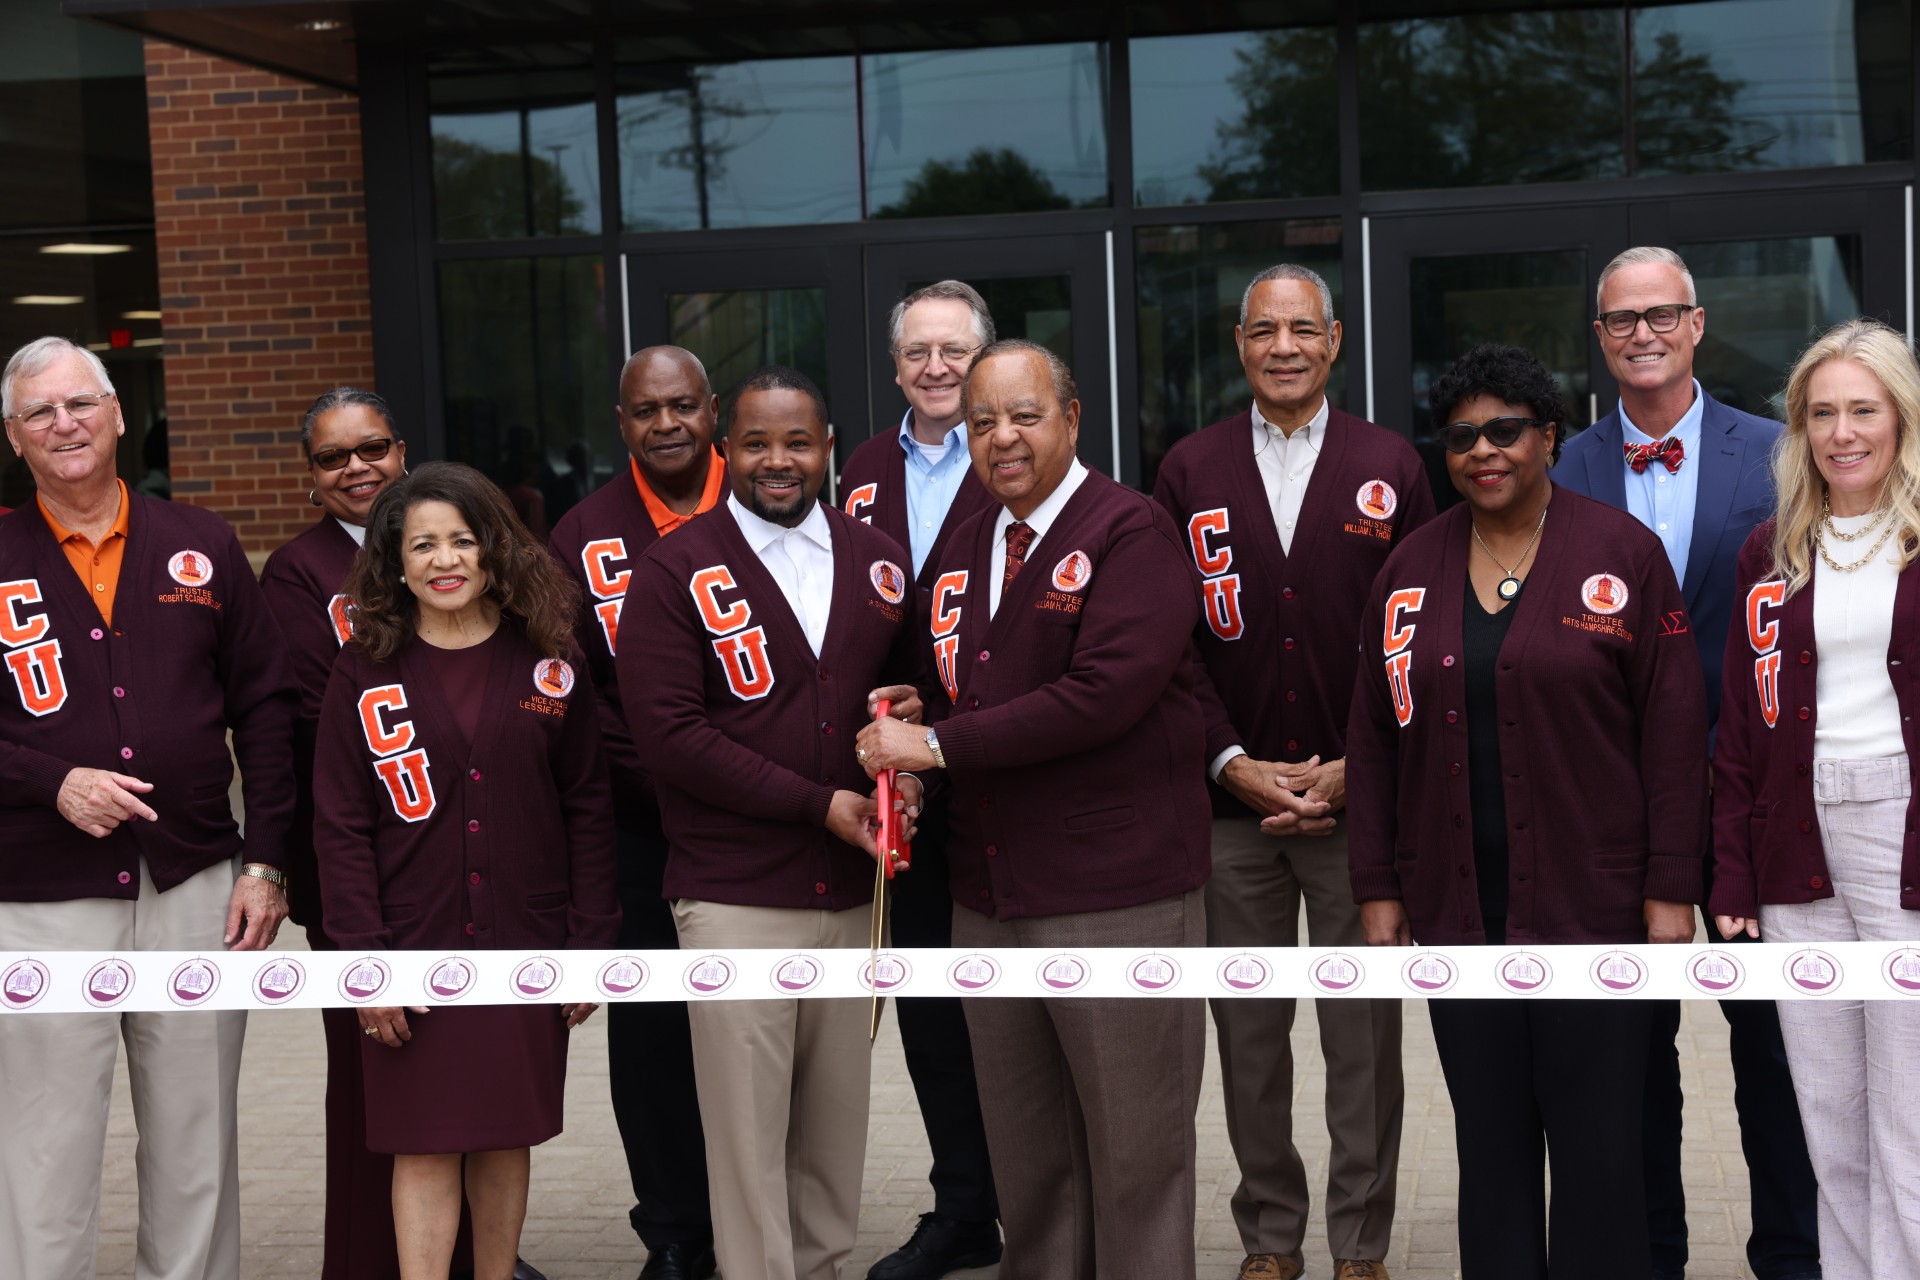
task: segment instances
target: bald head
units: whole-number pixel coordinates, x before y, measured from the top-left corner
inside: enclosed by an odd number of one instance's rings
[[[663,498],[698,496],[708,474],[717,422],[718,401],[710,386],[704,367],[694,354],[680,347],[661,345],[634,352],[622,369],[616,413],[621,438],[650,486]]]

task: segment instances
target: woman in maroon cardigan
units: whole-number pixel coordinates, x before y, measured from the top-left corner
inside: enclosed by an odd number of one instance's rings
[[[1526,351],[1483,345],[1435,382],[1430,397],[1453,484],[1467,500],[1409,535],[1388,559],[1372,589],[1347,740],[1351,880],[1371,945],[1613,943],[1690,940],[1701,880],[1707,726],[1703,683],[1679,588],[1660,541],[1631,516],[1552,485],[1547,475],[1567,412],[1553,377]],[[1462,1273],[1466,1280],[1646,1276],[1651,1270],[1642,1178],[1640,1110],[1650,1013],[1644,1001],[1435,999],[1428,1009],[1456,1116]],[[1550,1219],[1541,1175],[1548,1150],[1553,1154]],[[1584,974],[1559,975],[1572,994],[1586,989]]]
[[[1920,702],[1920,460],[1920,372],[1902,335],[1875,320],[1855,320],[1826,333],[1803,354],[1786,385],[1787,429],[1776,456],[1777,514],[1752,532],[1737,563],[1737,616],[1727,642],[1716,766],[1712,911],[1725,938],[1742,931],[1776,942],[1881,941],[1889,944],[1880,972],[1898,991],[1920,990],[1913,940],[1920,935],[1920,840],[1911,762],[1919,748],[1912,719]],[[1873,1280],[1920,1277],[1920,1227],[1912,1208],[1920,1151],[1920,1010],[1907,1001],[1782,1001],[1779,1018],[1818,1188],[1819,1251],[1826,1274]],[[1814,990],[1832,975],[1812,948],[1793,970]]]
[[[316,843],[328,931],[341,950],[605,947],[618,938],[610,791],[592,692],[572,640],[574,587],[484,476],[460,464],[433,462],[401,478],[376,500],[347,590],[356,603],[353,638],[336,663],[322,708],[316,755]],[[465,1189],[472,1210],[476,1277],[499,1280],[511,1275],[526,1203],[530,1148],[560,1132],[568,1033],[595,1005],[530,1005],[361,1008],[368,1147],[394,1154],[393,1204],[402,1276],[446,1276]]]
[[[376,497],[405,472],[405,450],[384,400],[373,392],[338,386],[317,396],[302,421],[301,445],[310,480],[309,501],[323,512],[317,522],[271,554],[261,574],[262,591],[281,631],[300,690],[300,711],[295,730],[295,811],[286,847],[290,917],[303,926],[315,950],[333,949],[323,919],[312,841],[314,748],[323,697],[334,662],[350,631],[343,587],[365,534],[366,519]],[[360,1071],[360,1025],[353,1009],[335,1008],[321,1011],[327,1052],[326,1215],[321,1280],[391,1280],[398,1275],[391,1226],[391,1159],[366,1150]]]

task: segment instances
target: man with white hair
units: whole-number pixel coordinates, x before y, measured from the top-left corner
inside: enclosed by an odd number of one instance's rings
[[[124,419],[105,368],[89,350],[50,336],[21,347],[0,374],[0,406],[8,442],[30,469],[38,497],[0,520],[0,913],[0,952],[169,950],[197,953],[169,983],[184,1008],[219,985],[222,951],[266,948],[286,913],[282,852],[293,799],[292,754],[295,686],[251,568],[231,528],[215,514],[130,493],[114,469]],[[0,1276],[84,1280],[94,1275],[100,1176],[118,1041],[124,1039],[139,1140],[135,1159],[141,1196],[135,1280],[235,1280],[240,1275],[237,1092],[244,1012],[120,1013],[113,989],[102,986],[98,1013],[12,1015],[0,1047]],[[227,798],[238,756],[248,822],[243,835]],[[30,975],[9,985],[19,1004],[37,1002],[45,980]]]

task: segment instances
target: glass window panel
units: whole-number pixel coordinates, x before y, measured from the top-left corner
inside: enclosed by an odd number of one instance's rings
[[[854,58],[836,57],[710,65],[680,64],[622,68],[617,106],[624,225],[637,231],[858,221],[860,217],[859,132]]]
[[[1698,297],[1707,314],[1706,334],[1695,352],[1695,375],[1708,394],[1738,409],[1778,419],[1784,417],[1783,386],[1794,362],[1811,340],[1824,330],[1860,314],[1861,238],[1849,235],[1681,245],[1677,247],[1694,275]]]
[[[1337,319],[1344,303],[1339,222],[1338,218],[1142,228],[1135,234],[1142,487],[1151,491],[1160,462],[1178,439],[1246,408],[1251,398],[1233,336],[1245,287],[1260,270],[1284,262],[1310,267],[1326,279],[1333,294]],[[1339,359],[1332,370],[1326,394],[1334,405],[1345,406],[1347,359]]]
[[[1336,33],[1332,27],[1134,39],[1129,48],[1136,203],[1144,206],[1338,194],[1339,186]]]
[[[1574,250],[1479,254],[1417,258],[1410,263],[1409,313],[1412,321],[1413,440],[1424,461],[1440,508],[1461,500],[1449,479],[1426,399],[1433,381],[1471,348],[1491,341],[1524,348],[1534,354],[1558,380],[1577,428],[1590,424],[1588,352],[1592,298],[1587,292],[1587,252]]]
[[[432,163],[438,235],[446,241],[594,234],[601,230],[598,149],[591,72],[532,71],[514,74],[436,77],[432,81]]]
[[[543,539],[558,511],[548,511],[548,498],[584,459],[591,466],[591,441],[607,439],[616,395],[608,358],[603,262],[597,255],[441,262],[438,283],[447,456],[479,468],[500,484],[530,528]]]
[[[706,367],[712,387],[724,398],[753,371],[770,363],[790,366],[809,376],[827,398],[830,413],[835,411],[827,359],[827,291],[821,287],[756,290],[710,291],[668,295],[669,342],[695,353]]]
[[[1634,11],[1635,139],[1638,170],[1643,175],[1827,166],[1912,157],[1911,14],[1906,0],[1717,0],[1713,2],[1644,8]]]
[[[1070,275],[970,279],[969,283],[981,294],[993,319],[997,339],[1023,338],[1047,347],[1071,366],[1072,356],[1072,281]],[[909,281],[902,296],[936,282],[932,278]]]
[[[1511,12],[1363,24],[1359,30],[1361,162],[1363,185],[1370,190],[1483,186],[1612,178],[1625,173],[1624,144],[1622,10]]]
[[[58,4],[0,5],[0,174],[8,175],[7,196],[0,204],[0,227],[43,227],[94,222],[151,222],[154,214],[143,41],[135,34],[63,15]]]
[[[1106,58],[1101,44],[1079,43],[975,50],[944,50],[870,56],[862,59],[864,141],[869,214],[874,217],[914,217],[1034,211],[1108,205]]]

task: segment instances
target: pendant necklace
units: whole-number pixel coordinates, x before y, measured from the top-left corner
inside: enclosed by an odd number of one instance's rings
[[[1540,534],[1550,500],[1550,496],[1548,503],[1544,504],[1532,536],[1512,569],[1508,569],[1490,550],[1478,531],[1477,525],[1470,519],[1470,526],[1476,543],[1487,558],[1500,567],[1505,575],[1497,585],[1496,592],[1502,601],[1513,602],[1520,593],[1524,582],[1517,575],[1518,570],[1525,562]]]

